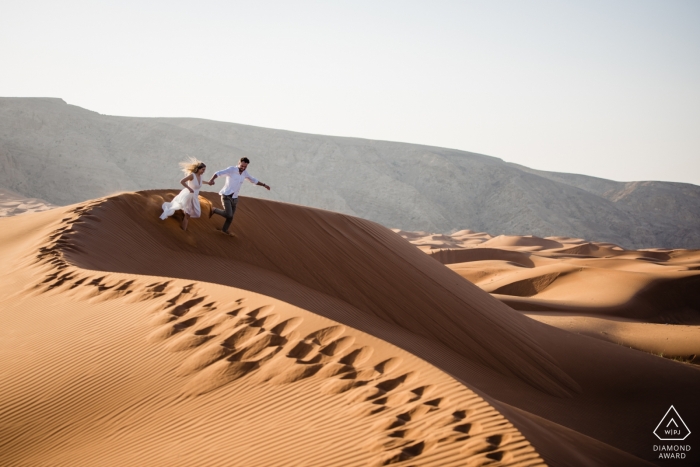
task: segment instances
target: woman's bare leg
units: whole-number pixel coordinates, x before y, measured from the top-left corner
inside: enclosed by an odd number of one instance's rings
[[[183,219],[181,223],[181,226],[182,230],[186,231],[188,226],[188,222],[190,217],[188,214],[185,214]]]

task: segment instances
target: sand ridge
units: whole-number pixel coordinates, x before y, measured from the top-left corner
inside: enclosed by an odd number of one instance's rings
[[[529,384],[562,397],[577,391],[577,386],[527,334],[517,331],[534,324],[473,287],[478,296],[471,297],[446,269],[427,259],[389,231],[374,223],[330,212],[281,203],[244,198],[256,218],[240,221],[237,232],[240,241],[232,243],[206,223],[195,224],[188,235],[161,229],[163,223],[134,209],[144,206],[154,210],[173,194],[163,190],[126,194],[108,200],[108,204],[95,208],[108,210],[109,216],[103,216],[99,226],[106,234],[93,238],[79,234],[90,219],[77,228],[72,250],[66,252],[72,263],[88,268],[102,268],[107,261],[114,270],[127,272],[135,267],[150,274],[161,275],[161,268],[177,267],[170,263],[169,252],[176,248],[183,249],[183,255],[205,255],[211,263],[235,261],[237,273],[246,275],[236,280],[250,281],[251,287],[261,285],[270,273],[278,275],[277,284],[290,277],[296,285],[289,292],[303,288],[335,297],[366,314],[386,322],[403,321],[402,326],[426,338],[438,338],[446,345],[465,353],[475,364],[488,367],[504,375],[517,375]],[[139,230],[127,230],[124,235],[136,235],[127,242],[113,242],[109,236],[133,215],[139,216]],[[148,262],[128,251],[127,244],[147,240],[150,255],[158,258],[158,262]],[[215,282],[224,280],[215,274],[216,267],[182,271],[194,278]],[[451,325],[465,313],[472,313],[482,317],[473,321],[472,329]],[[447,276],[440,287],[440,295],[425,289],[424,273],[438,276],[428,286],[435,287],[442,276]],[[91,242],[91,248],[101,248],[105,251],[96,262],[91,255],[81,254],[83,242]],[[417,276],[415,269],[405,269],[404,264],[420,261],[422,267],[432,269]],[[507,342],[506,348],[494,349],[493,333],[500,333]],[[419,315],[424,309],[434,309],[434,321],[423,321]],[[389,270],[398,277],[390,281],[383,280]],[[473,305],[472,298],[486,302]],[[500,313],[499,320],[493,319],[493,313]],[[253,290],[266,291],[265,287]]]

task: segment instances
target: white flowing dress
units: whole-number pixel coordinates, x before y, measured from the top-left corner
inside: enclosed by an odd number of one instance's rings
[[[187,185],[192,189],[194,193],[191,193],[186,187],[170,202],[166,202],[162,204],[163,213],[159,218],[163,220],[171,216],[178,210],[182,210],[192,218],[199,218],[201,215],[201,208],[199,200],[199,192],[202,184],[201,179],[197,181],[197,175],[193,173],[193,179],[187,182]]]

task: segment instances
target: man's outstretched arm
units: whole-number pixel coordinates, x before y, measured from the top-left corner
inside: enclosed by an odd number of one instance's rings
[[[266,188],[269,192],[270,186],[265,184],[265,183],[260,181],[256,178],[251,175],[246,171],[247,172],[244,172],[246,179],[250,182],[258,186],[262,186]]]

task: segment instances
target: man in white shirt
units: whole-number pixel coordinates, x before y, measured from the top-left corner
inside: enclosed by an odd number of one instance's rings
[[[250,162],[248,158],[242,157],[237,166],[231,166],[226,169],[215,172],[209,182],[210,186],[214,184],[214,180],[219,177],[226,177],[226,181],[224,187],[219,192],[224,209],[213,208],[210,212],[210,218],[214,213],[224,217],[226,220],[222,228],[223,232],[228,235],[235,236],[235,234],[229,232],[228,230],[232,222],[236,209],[238,201],[238,197],[242,184],[245,179],[254,184],[265,188],[269,191],[271,187],[253,177],[247,172],[247,167]]]

